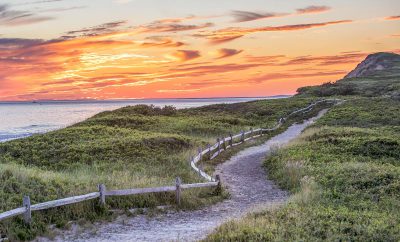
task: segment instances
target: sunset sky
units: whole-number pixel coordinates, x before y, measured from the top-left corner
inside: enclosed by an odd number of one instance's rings
[[[370,53],[382,51],[400,52],[400,0],[337,0],[333,1],[283,0],[82,0],[0,0],[0,100],[88,99],[166,98],[201,97],[264,96],[295,93],[298,87],[323,83],[340,79]]]

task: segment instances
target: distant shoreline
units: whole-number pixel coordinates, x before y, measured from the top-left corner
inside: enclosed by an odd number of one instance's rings
[[[161,101],[187,101],[194,100],[192,101],[206,100],[210,100],[233,99],[267,99],[288,98],[294,95],[274,95],[272,96],[267,96],[245,97],[216,97],[194,98],[156,98],[134,99],[115,99],[97,100],[93,99],[71,100],[43,100],[21,101],[0,101],[0,105],[3,104],[36,104],[43,103],[41,104],[47,103],[51,104],[64,103],[109,103],[128,102],[132,102]]]

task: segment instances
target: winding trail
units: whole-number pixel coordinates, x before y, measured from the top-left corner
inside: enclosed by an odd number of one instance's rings
[[[111,223],[97,223],[92,230],[86,230],[82,231],[72,230],[64,232],[54,240],[59,241],[194,241],[202,239],[214,229],[226,221],[231,219],[240,217],[251,210],[260,206],[268,206],[285,202],[290,194],[280,189],[271,181],[267,179],[267,175],[265,171],[262,167],[262,163],[270,150],[276,146],[281,146],[286,144],[298,136],[309,125],[326,113],[327,110],[322,110],[317,116],[308,120],[301,124],[295,124],[291,126],[284,132],[272,138],[263,144],[258,146],[248,148],[231,157],[231,159],[217,167],[216,173],[221,174],[223,183],[228,189],[231,195],[231,198],[206,208],[200,210],[183,212],[178,212],[172,211],[162,215],[152,218],[143,215],[129,218],[120,219]]]

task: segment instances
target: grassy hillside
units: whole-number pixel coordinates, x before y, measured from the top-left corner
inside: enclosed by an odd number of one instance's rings
[[[124,189],[128,188],[172,185],[177,175],[187,183],[201,180],[190,168],[188,162],[189,156],[194,154],[198,147],[215,141],[216,137],[252,127],[272,127],[278,119],[294,110],[308,105],[314,99],[306,97],[275,100],[269,100],[227,105],[217,105],[181,110],[168,107],[162,109],[143,105],[123,108],[114,111],[101,113],[85,121],[68,128],[44,134],[0,144],[0,212],[20,207],[23,195],[30,195],[32,203],[36,203],[96,191],[98,183],[104,183],[108,189]],[[0,233],[14,239],[28,239],[44,232],[49,224],[55,224],[60,227],[65,225],[71,219],[96,219],[102,216],[107,217],[107,213],[94,201],[46,211],[33,213],[34,223],[30,229],[23,225],[20,217],[4,222],[0,224]],[[107,200],[109,207],[150,207],[162,204],[173,204],[173,194],[136,196]],[[209,189],[184,192],[183,207],[190,208],[201,206],[222,199]]]
[[[298,90],[299,94],[306,96],[317,96],[322,97],[344,95],[355,95],[367,97],[382,96],[382,95],[391,96],[400,99],[400,56],[392,53],[378,53],[369,56],[366,60],[367,64],[379,66],[377,70],[368,70],[368,68],[360,64],[355,70],[361,72],[358,77],[346,78],[333,83],[327,83],[320,86],[308,87],[303,87]],[[373,63],[370,63],[369,59],[372,59]]]
[[[289,190],[294,194],[289,204],[279,209],[263,211],[249,216],[238,222],[227,223],[209,238],[210,241],[316,241],[324,240],[335,241],[399,241],[400,235],[400,102],[389,98],[363,99],[349,101],[342,106],[334,108],[290,146],[275,153],[264,162],[271,179],[275,180],[282,188]]]
[[[270,178],[274,180],[283,188],[291,191],[293,195],[289,202],[283,207],[261,211],[250,215],[243,219],[224,224],[214,233],[208,237],[207,241],[386,241],[400,241],[400,99],[395,94],[399,89],[400,74],[395,64],[394,67],[367,77],[362,76],[342,80],[337,83],[301,89],[301,96],[329,96],[337,94],[344,95],[344,92],[336,92],[350,83],[354,84],[356,92],[340,97],[348,100],[344,104],[334,107],[314,125],[306,130],[301,137],[287,147],[273,153],[264,163]]]

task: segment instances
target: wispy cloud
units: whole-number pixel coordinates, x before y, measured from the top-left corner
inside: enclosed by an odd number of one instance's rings
[[[320,6],[313,5],[303,8],[297,9],[295,13],[278,13],[272,12],[250,11],[242,11],[238,10],[232,11],[231,15],[235,18],[235,22],[245,22],[264,19],[282,17],[295,15],[308,14],[312,14],[326,12],[331,10],[331,7],[327,6]]]
[[[171,38],[169,37],[155,36],[150,36],[152,37],[147,37],[145,41],[139,43],[140,46],[149,48],[152,47],[180,47],[186,45],[184,42],[179,41],[175,41]]]
[[[236,23],[237,22],[245,22],[257,20],[262,19],[272,18],[276,17],[280,17],[289,15],[290,14],[282,13],[263,12],[259,12],[241,11],[232,11],[232,15],[234,18]]]
[[[75,35],[82,36],[94,36],[102,34],[104,34],[117,30],[118,28],[127,24],[127,21],[123,20],[119,21],[115,21],[106,23],[92,27],[86,28],[81,29],[67,32],[66,34],[68,35],[75,36]]]
[[[39,0],[37,1],[28,1],[23,3],[15,4],[16,5],[24,5],[39,4],[48,3],[61,2],[65,0]]]
[[[331,10],[331,7],[327,6],[319,6],[313,5],[303,8],[297,9],[297,14],[312,14],[326,12]]]
[[[54,19],[53,17],[47,16],[40,16],[32,12],[28,11],[14,10],[10,9],[9,5],[5,4],[0,4],[0,25],[9,26],[27,25],[50,20]]]
[[[228,28],[210,32],[206,32],[202,31],[194,35],[196,37],[203,37],[209,40],[211,43],[216,44],[227,42],[244,36],[252,33],[265,32],[289,31],[302,30],[332,25],[348,23],[353,22],[350,20],[340,20],[338,21],[334,21],[317,23],[301,24],[289,25],[277,26],[269,27],[271,26],[256,28]]]
[[[140,28],[142,32],[151,32],[155,33],[168,32],[177,32],[195,30],[207,28],[214,26],[214,24],[212,23],[196,24],[182,24],[175,22],[167,22],[160,20],[147,25],[141,26]],[[170,19],[167,21],[171,21]]]
[[[346,74],[347,72],[348,71],[338,70],[334,70],[332,71],[309,72],[302,72],[304,73],[292,72],[288,71],[287,73],[270,73],[262,75],[251,80],[250,81],[254,83],[260,83],[273,80],[286,79],[297,79],[313,77],[333,76],[337,76]]]
[[[396,15],[398,16],[391,16],[385,17],[385,20],[400,20],[400,15]]]
[[[355,64],[359,62],[365,58],[368,54],[369,53],[364,53],[360,52],[358,53],[350,52],[348,53],[344,53],[339,55],[317,56],[304,56],[296,57],[291,59],[286,62],[279,64],[282,65],[305,65],[309,64],[323,66],[331,65],[348,64]]]

